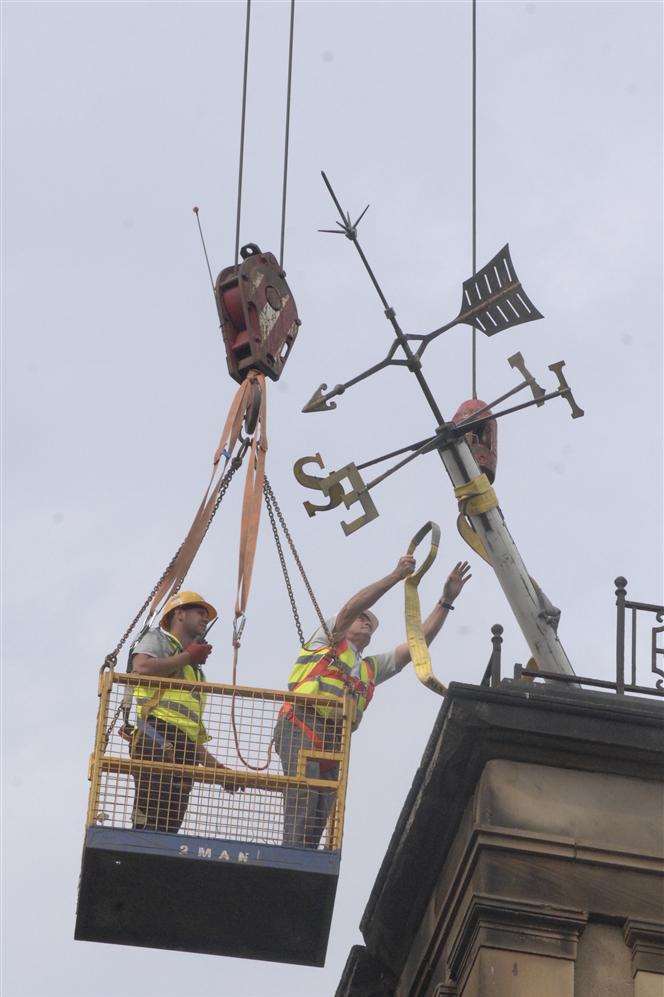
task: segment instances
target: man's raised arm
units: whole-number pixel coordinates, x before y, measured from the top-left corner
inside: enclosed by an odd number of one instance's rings
[[[468,562],[458,562],[446,580],[442,595],[423,624],[423,632],[427,645],[431,644],[439,632],[449,613],[450,608],[466,583],[472,576]],[[395,665],[397,669],[404,667],[411,659],[408,643],[403,643],[396,647],[394,653]]]
[[[372,607],[382,596],[399,582],[413,573],[415,566],[415,558],[410,555],[404,555],[399,560],[394,570],[384,577],[362,589],[350,599],[341,609],[336,617],[334,632],[335,637],[342,636],[351,624],[364,612]]]

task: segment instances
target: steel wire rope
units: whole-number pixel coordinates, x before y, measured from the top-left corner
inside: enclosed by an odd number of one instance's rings
[[[282,190],[282,205],[280,251],[279,263],[282,268],[284,259],[285,227],[288,167],[291,98],[292,80],[292,68],[294,24],[295,0],[291,0],[290,7],[290,21],[289,44],[286,112],[284,150],[283,181]]]
[[[472,106],[471,116],[472,120],[471,130],[472,136],[472,196],[472,269],[474,278],[476,274],[477,212],[477,151],[476,132],[477,58],[476,18],[477,0],[472,0],[472,96],[471,100]],[[472,331],[472,398],[477,400],[477,326],[473,322]]]
[[[235,251],[235,266],[238,266],[240,233],[242,191],[246,111],[246,106],[250,26],[251,0],[247,0],[246,7],[245,42],[242,101],[241,118],[240,144],[237,205]]]
[[[291,103],[292,93],[292,76],[295,0],[290,1],[290,11],[287,86],[283,166],[279,264],[283,268],[284,253],[289,151]],[[250,29],[251,0],[247,0],[246,7],[245,41],[240,138],[235,248],[235,266],[238,266],[239,256],[244,154],[246,122],[246,114]]]
[[[204,255],[213,293],[213,297],[215,297],[214,279],[212,273],[210,262],[204,237],[199,215],[199,209],[196,205],[193,209],[195,215]]]

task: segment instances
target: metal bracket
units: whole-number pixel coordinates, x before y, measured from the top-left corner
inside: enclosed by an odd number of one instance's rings
[[[540,607],[538,616],[557,633],[557,631],[562,611],[551,602],[533,577],[529,575],[532,584]]]
[[[565,365],[565,361],[560,361],[549,365],[549,370],[555,373],[559,382],[560,395],[568,401],[572,410],[572,419],[584,416],[584,410],[579,407],[574,398],[562,370]]]

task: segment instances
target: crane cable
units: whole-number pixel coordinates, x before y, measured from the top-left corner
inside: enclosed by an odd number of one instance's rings
[[[237,268],[239,261],[240,235],[242,199],[244,155],[249,52],[250,42],[251,0],[246,0],[245,37],[241,114],[237,204],[234,262]],[[283,268],[284,254],[287,191],[290,127],[294,26],[295,0],[290,1],[290,15],[287,82],[282,190],[279,263]]]
[[[477,72],[477,43],[476,22],[477,0],[472,0],[472,104],[471,119],[472,147],[472,196],[472,268],[473,276],[476,275],[477,221],[477,144],[476,140]],[[477,326],[473,322],[472,331],[472,398],[477,400]]]
[[[236,231],[234,261],[237,268],[239,260],[239,250],[243,172],[246,107],[250,27],[251,0],[247,0],[246,7],[245,40],[243,83],[241,118],[239,162],[238,175],[237,212],[236,221]]]
[[[287,188],[290,123],[291,94],[292,84],[292,68],[294,25],[295,0],[291,0],[290,9],[289,51],[288,64],[287,93],[284,150],[283,179],[282,184],[282,207],[280,249],[279,263],[283,269],[285,233],[286,202]]]

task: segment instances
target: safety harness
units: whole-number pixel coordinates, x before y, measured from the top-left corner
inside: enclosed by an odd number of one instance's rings
[[[353,695],[365,697],[367,707],[373,697],[375,687],[375,669],[369,658],[363,659],[371,678],[367,684],[357,677],[352,675],[348,666],[340,659],[339,655],[348,649],[348,643],[345,639],[335,648],[331,647],[327,653],[314,666],[301,681],[295,684],[291,691],[297,692],[301,685],[318,678],[330,678],[342,682],[348,691]]]
[[[338,644],[330,646],[298,682],[289,685],[291,691],[298,692],[302,686],[319,679],[329,679],[341,683],[351,696],[364,699],[364,710],[370,704],[375,688],[375,668],[369,658],[362,659],[367,670],[369,678],[368,683],[351,674],[350,667],[339,656],[349,649],[348,642],[344,640]],[[287,703],[282,706],[279,714],[280,718],[289,722],[300,730],[313,747],[319,750],[326,750],[324,740],[302,717],[292,704]],[[320,759],[320,773],[333,771],[337,762]],[[333,698],[335,693],[323,693],[328,698]],[[305,643],[302,648],[308,649]]]

